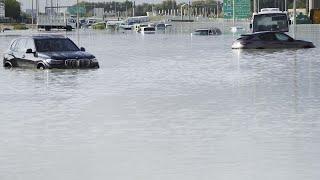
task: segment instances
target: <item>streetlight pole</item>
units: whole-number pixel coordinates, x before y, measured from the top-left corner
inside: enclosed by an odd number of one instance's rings
[[[190,12],[190,4],[191,6],[190,0],[188,6],[188,10],[189,22],[191,18],[190,15],[191,15]]]
[[[36,0],[36,15],[37,27],[38,29],[39,17],[39,2],[40,1]]]
[[[135,14],[135,1],[133,1],[133,7],[132,9],[133,11],[132,15],[134,18]]]
[[[285,8],[284,8],[286,12],[287,10],[287,0],[285,0]]]
[[[293,21],[294,25],[294,30],[293,35],[295,39],[296,37],[296,0],[293,0],[293,17],[294,23]]]
[[[184,4],[182,5],[181,6],[181,20],[183,20],[183,7],[188,4]]]
[[[216,1],[217,5],[217,9],[216,14],[217,12],[217,18],[219,18],[219,1]]]
[[[80,43],[79,28],[79,0],[77,0],[77,20],[76,24],[77,30],[77,38],[78,44],[80,47]]]
[[[32,19],[32,31],[34,27],[34,0],[32,0],[32,9],[31,7],[32,11],[31,13]]]
[[[235,24],[235,0],[233,0],[233,27]]]

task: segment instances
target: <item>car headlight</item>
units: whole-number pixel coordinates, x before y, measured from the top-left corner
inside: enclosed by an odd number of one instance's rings
[[[50,64],[52,64],[50,63],[54,60],[52,59],[46,59],[46,62]]]
[[[50,64],[59,64],[63,63],[63,60],[58,60],[50,59],[46,59],[46,62]]]
[[[244,46],[241,42],[237,41],[238,42],[234,42],[232,46],[233,49],[240,49],[244,47]]]
[[[96,63],[99,61],[95,58],[94,58],[90,60],[92,61],[90,62]]]

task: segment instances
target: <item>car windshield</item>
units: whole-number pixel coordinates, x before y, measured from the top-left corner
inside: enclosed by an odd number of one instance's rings
[[[276,41],[277,40],[274,34],[275,33],[263,33],[259,35],[259,38],[264,41]]]
[[[165,28],[165,24],[158,24],[157,27],[160,28]]]
[[[155,31],[155,29],[150,27],[146,27],[145,29],[144,27],[144,31]]]
[[[287,32],[288,30],[288,22],[287,15],[285,14],[277,13],[273,13],[271,14],[263,14],[255,15],[253,21],[253,32],[270,31],[276,31]]]
[[[51,38],[49,39],[36,39],[35,42],[36,48],[38,52],[53,52],[70,51],[79,51],[79,49],[70,39],[56,38]]]
[[[284,34],[280,33],[276,33],[275,35],[278,40],[281,41],[289,41],[292,39],[290,37]]]

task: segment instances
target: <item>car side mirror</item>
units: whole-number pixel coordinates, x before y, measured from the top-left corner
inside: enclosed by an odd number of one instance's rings
[[[85,52],[86,51],[84,47],[81,47],[80,50],[81,51]]]
[[[27,49],[26,52],[28,54],[34,53],[32,49]]]
[[[253,26],[250,22],[250,30],[251,28],[252,30]]]

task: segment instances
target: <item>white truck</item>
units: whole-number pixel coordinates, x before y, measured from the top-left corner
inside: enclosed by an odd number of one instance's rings
[[[291,23],[287,12],[285,11],[280,11],[279,8],[264,8],[259,12],[257,13],[253,13],[252,22],[251,21],[250,27],[252,30],[252,32],[271,31],[289,32],[289,26]]]
[[[77,24],[76,19],[71,17],[72,18],[66,18],[66,16],[54,15],[39,15],[37,25],[38,29],[46,29],[44,30],[49,31],[52,29],[64,29],[67,31],[71,31],[71,30],[76,28]]]

